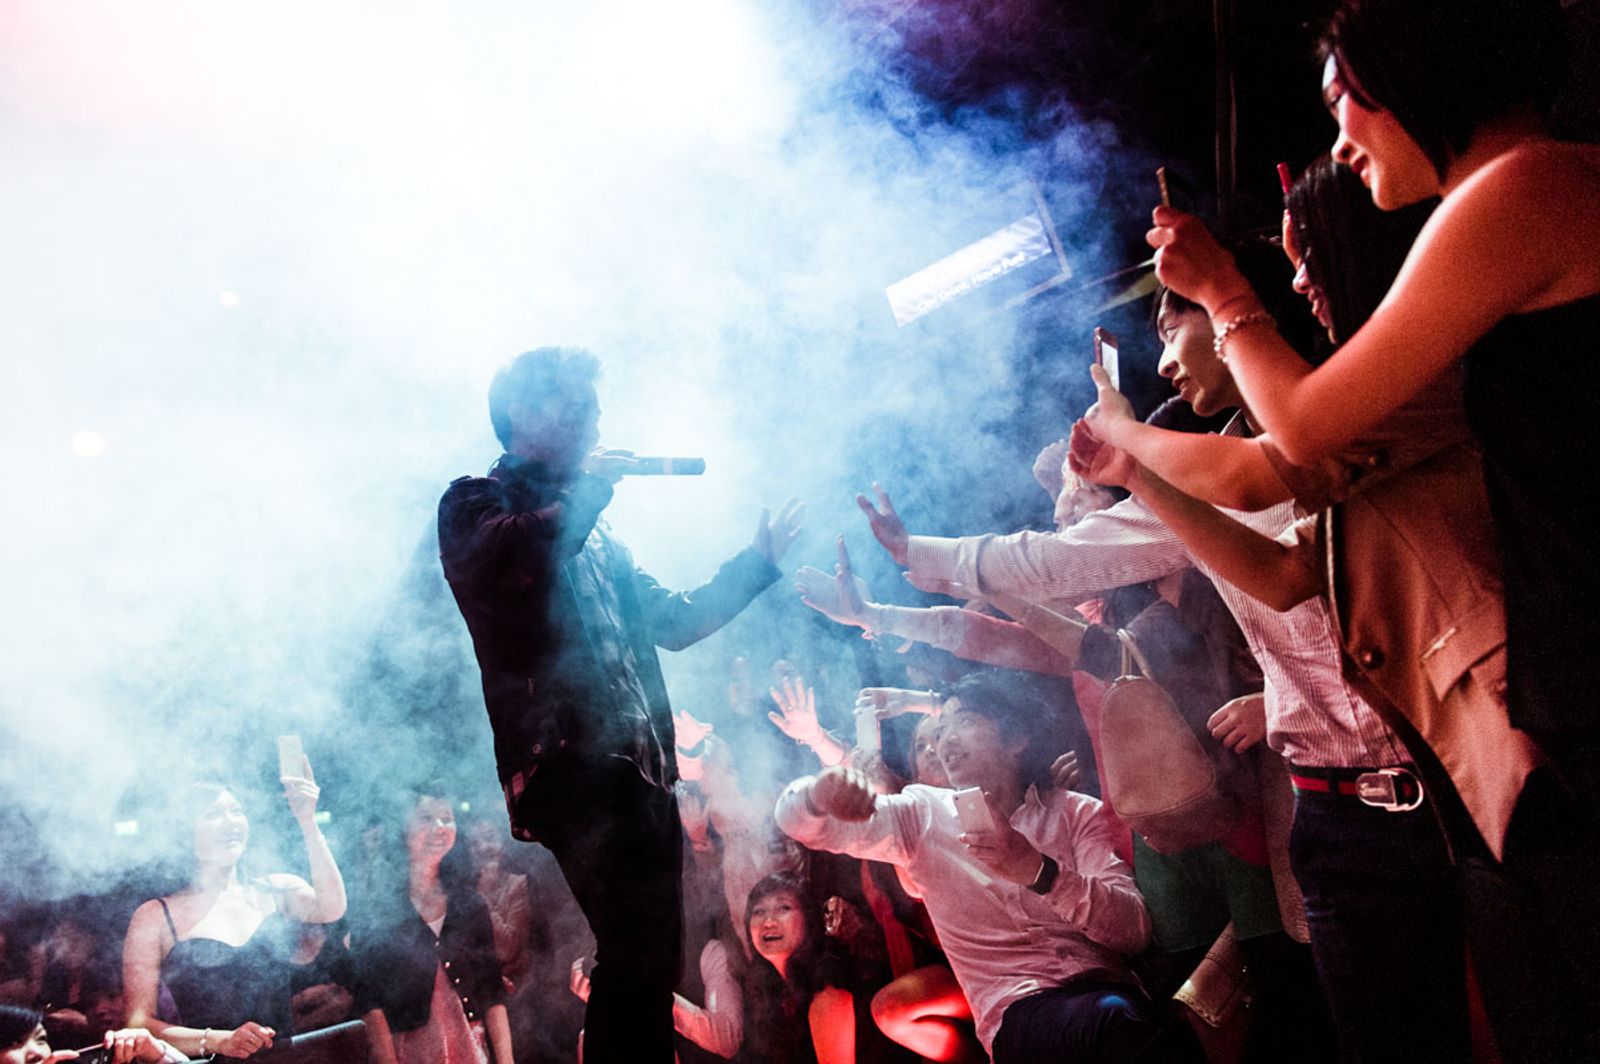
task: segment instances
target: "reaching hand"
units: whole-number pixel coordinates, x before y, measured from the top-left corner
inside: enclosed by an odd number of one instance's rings
[[[639,465],[632,452],[628,450],[604,449],[597,449],[584,460],[582,467],[584,472],[601,478],[613,485]]]
[[[837,539],[838,559],[835,575],[831,577],[819,570],[809,566],[801,569],[796,575],[796,590],[801,593],[803,603],[839,624],[868,628],[868,588],[864,581],[854,575],[845,543],[842,536]]]
[[[1095,484],[1129,487],[1135,475],[1136,464],[1130,455],[1113,445],[1100,441],[1082,420],[1073,425],[1070,444],[1069,461],[1072,471],[1084,479]]]
[[[713,730],[713,726],[696,718],[687,710],[672,712],[675,734],[675,742],[678,747],[686,751],[695,749]]]
[[[1154,259],[1157,278],[1169,288],[1212,313],[1239,296],[1253,295],[1253,289],[1240,273],[1232,255],[1219,244],[1204,224],[1198,218],[1171,207],[1157,207],[1152,214],[1153,226],[1147,233],[1146,241],[1156,252]]]
[[[1081,775],[1076,752],[1070,750],[1055,759],[1050,768],[1051,777],[1056,787],[1062,790],[1074,790],[1080,781]]]
[[[856,495],[856,502],[866,516],[874,536],[897,563],[903,567],[908,565],[908,535],[905,525],[895,510],[887,492],[879,483],[874,482],[872,488],[877,498],[876,506],[862,494]]]
[[[1112,384],[1106,370],[1101,365],[1093,365],[1089,371],[1098,391],[1097,400],[1085,414],[1083,419],[1096,438],[1103,442],[1118,443],[1120,434],[1127,426],[1136,422],[1132,405]]]
[[[814,691],[799,680],[785,677],[781,689],[770,689],[769,693],[781,712],[768,712],[769,719],[788,737],[806,745],[812,745],[821,737],[821,730],[815,707]]]
[[[106,1053],[105,1060],[121,1064],[137,1061],[162,1061],[166,1055],[165,1051],[149,1031],[142,1028],[125,1028],[119,1030],[107,1031],[102,1042],[102,1048]]]
[[[271,1047],[276,1033],[274,1029],[252,1021],[248,1021],[238,1027],[226,1033],[215,1044],[216,1053],[223,1056],[240,1058],[250,1056],[257,1052]]]
[[[769,562],[776,565],[787,552],[801,532],[801,524],[805,511],[805,504],[791,496],[780,509],[775,517],[770,515],[767,508],[762,509],[753,546]]]
[[[823,771],[812,784],[810,799],[818,812],[846,821],[863,821],[870,817],[875,805],[875,798],[865,774],[857,769],[837,766]]]
[[[1212,734],[1225,746],[1237,753],[1241,753],[1263,740],[1266,733],[1264,695],[1259,693],[1242,696],[1231,700],[1218,709],[1208,720],[1208,726]]]
[[[938,715],[941,706],[935,691],[924,689],[920,690],[877,687],[870,687],[859,690],[856,702],[857,712],[869,706],[874,707],[879,721],[908,713]]]
[[[280,780],[293,816],[302,825],[314,822],[315,811],[321,789],[316,785],[308,758],[302,755],[303,776],[297,777],[281,777]]]
[[[1045,446],[1038,454],[1033,464],[1032,471],[1033,477],[1054,501],[1063,489],[1064,480],[1062,471],[1068,448],[1067,440],[1059,439]]]

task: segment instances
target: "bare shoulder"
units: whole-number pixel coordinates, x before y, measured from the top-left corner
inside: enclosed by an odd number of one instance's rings
[[[1480,168],[1445,201],[1444,208],[1470,214],[1475,222],[1482,222],[1488,214],[1498,215],[1506,226],[1534,225],[1541,237],[1553,230],[1587,234],[1600,225],[1600,147],[1542,140],[1505,153]]]

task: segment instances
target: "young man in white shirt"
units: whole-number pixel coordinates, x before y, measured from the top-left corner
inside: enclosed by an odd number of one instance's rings
[[[1125,958],[1148,944],[1150,921],[1128,865],[1113,853],[1111,832],[1096,798],[1052,787],[1048,769],[1055,750],[1045,742],[1042,710],[999,676],[977,675],[961,681],[945,704],[938,752],[955,788],[981,788],[993,830],[963,831],[952,791],[913,784],[897,795],[874,796],[861,772],[841,766],[795,782],[780,796],[776,815],[779,826],[804,845],[898,865],[918,884],[953,970],[973,1009],[979,1038],[996,1064],[1025,1064],[1045,1060],[1144,1062],[1199,1061],[1200,1053],[1187,1029],[1162,1015],[1126,967]]]

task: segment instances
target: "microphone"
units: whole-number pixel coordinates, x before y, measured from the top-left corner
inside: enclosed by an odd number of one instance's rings
[[[633,465],[622,472],[626,476],[696,476],[704,474],[706,467],[705,459],[698,457],[680,457],[636,455],[632,457]]]

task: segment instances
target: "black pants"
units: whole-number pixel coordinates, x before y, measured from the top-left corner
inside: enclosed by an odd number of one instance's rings
[[[584,1056],[587,1064],[671,1064],[674,1056],[672,996],[680,974],[682,937],[681,830],[675,797],[670,790],[650,784],[629,760],[611,757],[589,760],[571,757],[542,766],[522,796],[519,815],[554,855],[598,942],[585,1021]]]
[[[1008,1005],[992,1047],[993,1064],[1041,1064],[1054,1061],[1070,1061],[1076,1064],[1201,1064],[1204,1058],[1192,1033],[1181,1022],[1169,1019],[1138,989],[1114,984],[1080,984],[1044,990]]]
[[[1349,1064],[1402,1061],[1408,1064],[1457,1064],[1470,1059],[1465,982],[1465,935],[1462,880],[1431,807],[1394,814],[1341,795],[1297,794],[1290,846],[1292,867],[1303,892],[1314,959],[1340,1039],[1341,1058]]]

